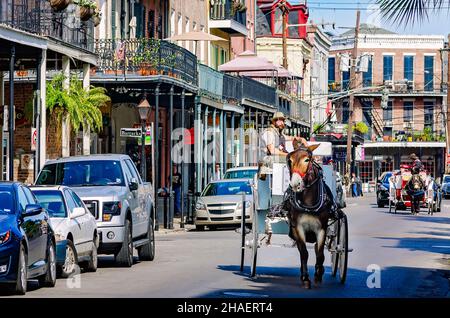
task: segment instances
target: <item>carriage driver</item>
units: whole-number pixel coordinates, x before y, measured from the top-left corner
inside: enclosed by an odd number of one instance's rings
[[[276,112],[271,120],[271,125],[263,132],[262,139],[265,145],[265,149],[266,155],[273,156],[278,156],[285,157],[289,154],[286,148],[286,141],[297,141],[306,147],[309,147],[305,139],[301,137],[294,137],[283,134],[283,130],[285,129],[285,115],[281,112]]]
[[[414,161],[413,162],[411,166],[412,174],[419,174],[422,169],[423,169],[423,165],[419,158],[417,157],[415,153],[413,153],[410,155],[410,159]]]

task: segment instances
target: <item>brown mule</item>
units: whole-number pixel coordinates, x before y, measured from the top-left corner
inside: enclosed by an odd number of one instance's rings
[[[324,252],[328,222],[331,215],[329,212],[335,208],[331,192],[323,180],[321,168],[318,164],[314,162],[312,153],[320,145],[314,145],[307,148],[303,147],[297,147],[297,149],[288,155],[287,161],[291,179],[289,188],[286,194],[284,205],[284,209],[289,212],[290,230],[289,236],[295,241],[300,254],[301,266],[301,280],[305,288],[311,288],[311,282],[309,278],[307,263],[308,261],[308,254],[306,243],[315,243],[315,249],[316,259],[314,279],[316,283],[321,283],[324,272],[324,268],[323,264],[325,259]]]

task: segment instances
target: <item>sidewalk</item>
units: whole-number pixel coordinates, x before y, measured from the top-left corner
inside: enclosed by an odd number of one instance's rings
[[[160,224],[159,230],[157,231],[155,231],[155,236],[166,234],[177,233],[181,233],[196,229],[195,228],[195,225],[190,224],[186,224],[185,223],[184,228],[180,228],[181,218],[174,218],[173,227],[173,229],[165,229],[163,224]]]

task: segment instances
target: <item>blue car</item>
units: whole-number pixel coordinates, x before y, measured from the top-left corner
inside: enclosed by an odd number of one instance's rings
[[[56,254],[54,233],[49,223],[49,216],[47,212],[38,202],[28,187],[16,182],[0,182],[0,281],[2,287],[6,285],[11,288],[14,293],[22,295],[27,292],[27,279],[38,279],[40,286],[53,287],[56,282]]]

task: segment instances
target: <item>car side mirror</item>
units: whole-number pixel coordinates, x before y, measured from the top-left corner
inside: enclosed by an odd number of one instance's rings
[[[37,204],[30,204],[26,206],[25,211],[22,212],[22,216],[24,217],[28,217],[38,215],[41,213],[42,213],[43,209],[41,205]]]
[[[85,209],[81,207],[76,207],[78,208],[73,209],[72,213],[70,214],[70,218],[73,219],[80,217],[86,214],[86,213]]]
[[[129,187],[130,191],[134,191],[138,190],[138,183],[136,179],[134,178],[132,178],[129,184]]]

